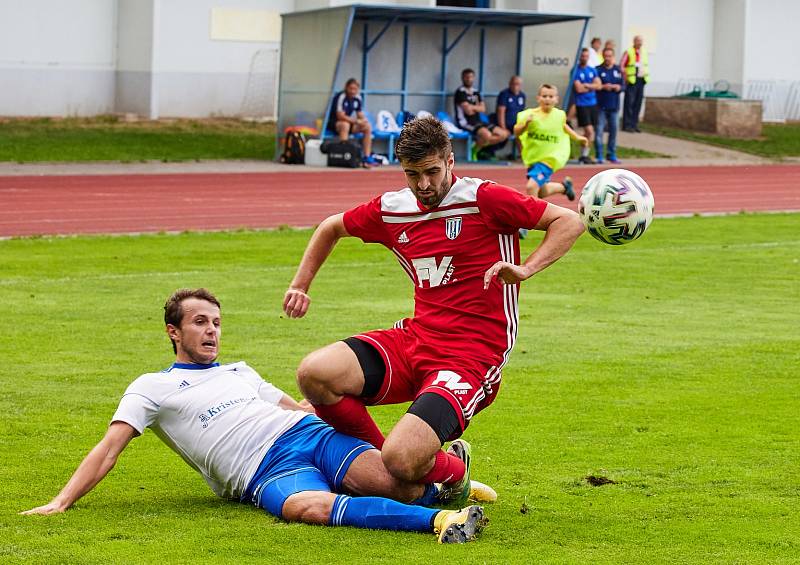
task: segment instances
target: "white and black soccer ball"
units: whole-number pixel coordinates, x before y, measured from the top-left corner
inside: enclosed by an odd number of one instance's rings
[[[578,209],[579,214],[589,233],[601,242],[613,245],[620,245],[628,243],[640,237],[652,222],[654,209],[654,198],[649,186],[639,175],[625,169],[607,169],[593,176],[582,189]]]

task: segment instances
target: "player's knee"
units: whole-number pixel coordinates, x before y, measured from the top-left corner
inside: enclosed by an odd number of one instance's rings
[[[381,457],[386,468],[392,476],[405,481],[414,481],[420,478],[424,473],[421,472],[416,457],[417,454],[412,446],[389,444],[384,444],[381,453]]]
[[[303,496],[294,495],[289,497],[283,505],[282,514],[283,518],[287,521],[294,522],[301,522],[309,524],[327,524],[331,513],[331,506],[330,502],[321,497],[309,496],[307,495],[311,493],[299,493],[307,496]]]
[[[317,393],[322,390],[326,390],[328,382],[326,367],[329,365],[326,361],[325,356],[318,351],[309,354],[303,359],[298,367],[296,375],[298,385],[300,389],[305,395],[311,399]]]

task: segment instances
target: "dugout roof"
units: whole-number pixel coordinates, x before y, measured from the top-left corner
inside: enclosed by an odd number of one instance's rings
[[[291,125],[308,124],[325,131],[330,101],[335,93],[343,88],[346,80],[352,76],[360,81],[366,108],[374,115],[380,110],[417,112],[421,110],[452,112],[452,94],[460,83],[461,68],[470,67],[477,71],[477,85],[492,112],[496,94],[506,86],[511,75],[523,75],[531,103],[535,84],[551,82],[567,88],[591,16],[469,8],[355,5],[283,14],[278,115],[278,132]]]

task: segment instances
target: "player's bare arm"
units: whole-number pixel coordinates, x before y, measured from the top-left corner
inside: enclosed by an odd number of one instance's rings
[[[574,88],[577,93],[584,93],[589,92],[590,89],[589,89],[587,84],[582,82],[579,80],[575,80],[573,84]]]
[[[127,423],[121,422],[113,422],[109,427],[104,437],[86,456],[65,486],[51,502],[21,513],[27,515],[37,514],[46,515],[64,512],[72,506],[75,502],[94,488],[113,468],[120,454],[134,437],[138,435],[135,429]]]
[[[519,122],[515,124],[514,129],[514,134],[517,138],[525,132],[534,119],[533,115],[531,115],[523,122]]]
[[[590,86],[590,89],[595,91],[603,89],[602,88],[602,82],[600,78],[596,76],[593,80]]]
[[[320,224],[310,240],[294,278],[285,294],[283,305],[284,312],[291,318],[298,318],[304,316],[310,306],[310,299],[308,291],[313,280],[322,265],[340,238],[349,236],[345,228],[342,213],[329,217]]]
[[[586,146],[590,143],[587,137],[579,134],[572,129],[566,122],[564,125],[564,131],[574,140],[580,143],[584,146]]]
[[[497,277],[506,284],[515,284],[526,280],[555,262],[569,250],[577,239],[585,230],[584,226],[576,212],[548,203],[547,207],[534,229],[546,231],[545,237],[541,243],[521,265],[500,261],[487,270],[484,279],[484,289],[488,289],[493,279]]]

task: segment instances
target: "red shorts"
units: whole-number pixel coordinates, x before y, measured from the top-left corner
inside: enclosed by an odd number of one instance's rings
[[[386,366],[386,371],[381,388],[374,397],[364,399],[367,405],[396,404],[414,400],[424,393],[434,393],[446,399],[458,416],[461,431],[465,430],[474,415],[492,403],[498,392],[501,380],[501,371],[499,367],[479,362],[460,356],[447,356],[448,346],[446,342],[421,337],[415,332],[398,323],[399,327],[386,330],[376,330],[352,336],[371,345],[379,352]]]

